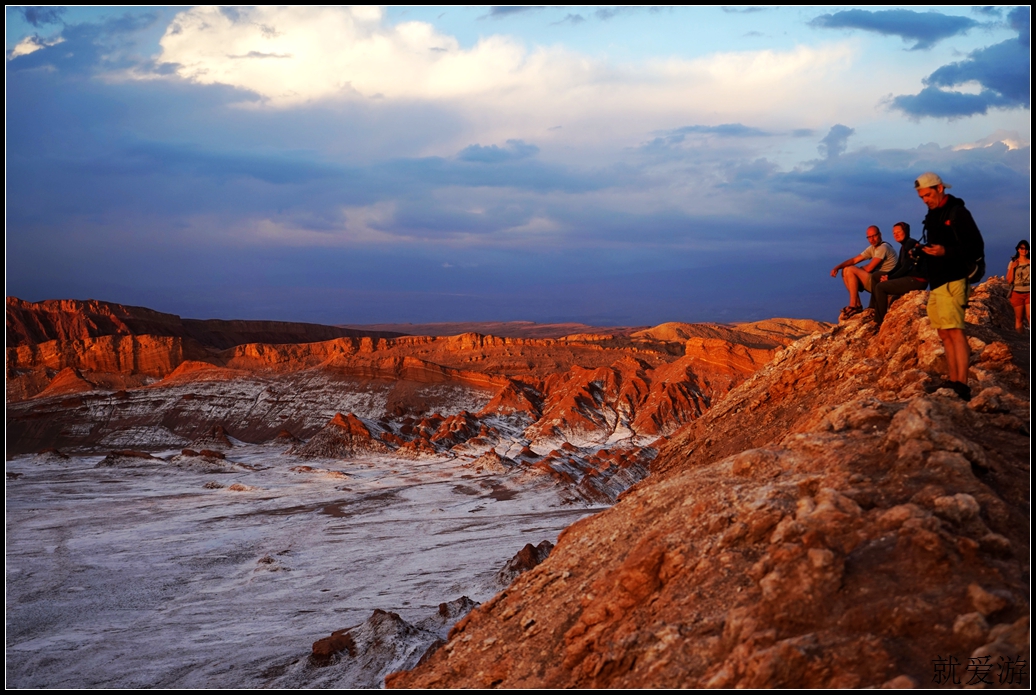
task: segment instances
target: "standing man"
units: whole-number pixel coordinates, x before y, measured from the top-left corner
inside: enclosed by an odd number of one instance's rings
[[[849,305],[842,310],[840,318],[848,318],[862,312],[862,305],[859,295],[860,291],[872,292],[881,275],[888,275],[896,265],[897,256],[890,243],[882,241],[881,233],[877,226],[869,226],[866,233],[869,246],[856,257],[844,261],[832,269],[830,277],[836,277],[841,270],[844,283],[849,293]],[[861,268],[856,265],[865,260],[870,261]],[[871,307],[874,300],[872,294]]]
[[[918,194],[929,210],[923,222],[928,243],[921,247],[927,258],[928,277],[931,289],[927,311],[932,327],[936,329],[943,343],[949,371],[948,379],[942,386],[953,390],[964,400],[970,400],[971,392],[967,384],[970,349],[964,331],[964,322],[969,293],[969,277],[976,263],[984,254],[984,244],[981,234],[963,201],[944,192],[950,187],[936,173],[926,172],[913,183]]]
[[[927,277],[923,262],[924,258],[917,248],[918,242],[910,236],[910,225],[905,222],[897,222],[893,227],[893,235],[896,242],[902,244],[895,268],[876,285],[873,294],[876,322],[880,327],[888,310],[889,298],[902,295],[912,291],[927,289]]]

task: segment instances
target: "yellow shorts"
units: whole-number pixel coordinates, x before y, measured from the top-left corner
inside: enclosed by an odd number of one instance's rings
[[[932,327],[938,330],[947,329],[963,329],[965,322],[965,311],[970,293],[967,279],[962,279],[944,284],[930,292],[927,307],[927,311]]]

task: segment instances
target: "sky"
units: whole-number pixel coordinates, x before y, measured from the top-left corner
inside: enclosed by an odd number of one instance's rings
[[[647,325],[670,321],[747,321],[779,316],[834,320],[848,295],[829,269],[866,248],[865,228],[908,221],[918,237],[925,210],[912,186],[919,173],[935,170],[967,204],[985,237],[989,272],[1003,274],[1016,243],[1030,230],[1030,15],[1028,7],[528,7],[76,8],[6,7],[6,293],[27,300],[87,298],[148,307],[186,317],[294,320],[333,324],[460,321],[578,321],[598,325]]]

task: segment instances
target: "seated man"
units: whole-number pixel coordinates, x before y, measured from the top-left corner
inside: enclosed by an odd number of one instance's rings
[[[914,250],[919,243],[910,237],[910,226],[905,222],[897,222],[893,228],[894,239],[902,245],[896,266],[887,276],[882,276],[881,281],[876,285],[872,294],[876,322],[881,325],[887,312],[891,297],[899,296],[912,291],[926,289],[928,283],[923,261],[924,256],[919,249]]]
[[[831,270],[831,277],[835,277],[841,270],[844,283],[849,293],[850,304],[843,309],[840,318],[848,318],[863,311],[859,295],[860,290],[872,292],[881,275],[886,275],[892,271],[897,261],[897,256],[890,243],[882,241],[880,230],[875,226],[869,226],[867,230],[867,238],[870,245],[856,257],[844,261]],[[865,260],[869,262],[861,268],[856,265]],[[872,295],[870,306],[874,307],[874,300]]]

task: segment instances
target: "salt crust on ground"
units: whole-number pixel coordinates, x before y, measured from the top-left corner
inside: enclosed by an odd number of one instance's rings
[[[7,684],[16,687],[225,687],[337,685],[333,671],[292,667],[307,658],[312,642],[337,630],[364,622],[375,609],[393,611],[409,622],[425,621],[441,603],[465,595],[484,602],[499,590],[494,574],[527,542],[554,541],[563,528],[598,508],[563,502],[554,483],[476,472],[465,459],[403,460],[384,457],[358,461],[306,460],[307,470],[273,446],[235,446],[227,458],[259,470],[213,473],[162,463],[136,468],[96,468],[102,457],[21,456],[7,462]],[[498,494],[502,486],[518,491],[513,497]],[[157,454],[173,460],[178,450]]]

